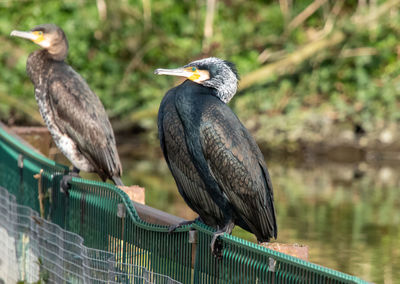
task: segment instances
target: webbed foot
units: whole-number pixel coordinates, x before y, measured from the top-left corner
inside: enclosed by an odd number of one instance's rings
[[[231,219],[222,229],[216,231],[214,234],[210,244],[212,254],[217,258],[219,259],[222,258],[222,244],[220,240],[218,238],[226,233],[231,234],[232,231],[235,225]]]
[[[173,232],[177,229],[181,227],[186,225],[190,225],[194,223],[199,220],[201,221],[201,218],[199,217],[195,219],[194,220],[186,221],[173,225],[170,226],[168,230],[168,233],[172,233]]]
[[[72,177],[79,177],[79,169],[78,169],[74,167],[68,174],[63,176],[60,182],[60,187],[62,192],[64,192],[67,196],[68,194],[68,190],[69,190],[71,186],[69,183],[72,179]]]

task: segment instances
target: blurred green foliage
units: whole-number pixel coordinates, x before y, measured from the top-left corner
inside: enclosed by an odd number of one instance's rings
[[[269,141],[270,131],[290,133],[279,141],[289,139],[291,131],[307,131],[307,127],[302,127],[308,119],[318,120],[327,116],[334,122],[347,121],[368,131],[374,128],[377,121],[398,121],[400,117],[399,107],[400,89],[400,46],[397,39],[400,35],[400,14],[397,6],[384,15],[363,25],[356,25],[353,18],[373,12],[376,7],[360,7],[360,1],[328,1],[293,29],[289,29],[291,21],[314,2],[310,0],[288,1],[259,1],[231,0],[217,1],[211,39],[204,41],[204,26],[207,4],[207,0],[189,1],[155,0],[93,1],[84,0],[46,1],[10,1],[0,1],[0,38],[2,45],[0,56],[0,94],[17,98],[36,109],[32,85],[24,72],[27,55],[38,47],[30,42],[8,36],[13,29],[26,30],[43,23],[54,23],[62,27],[66,33],[70,44],[68,61],[88,82],[91,87],[100,97],[113,121],[141,127],[146,130],[156,131],[156,111],[164,93],[178,81],[174,78],[153,75],[153,70],[159,67],[177,67],[199,58],[207,56],[216,56],[235,62],[242,76],[271,62],[277,61],[317,38],[316,34],[324,30],[330,20],[334,30],[341,30],[345,35],[345,41],[328,49],[322,50],[297,66],[292,66],[290,72],[256,84],[240,92],[230,105],[256,134],[258,139]],[[7,122],[32,123],[28,116],[6,102],[0,105],[0,119]],[[342,3],[338,13],[334,14],[335,6],[338,2]],[[376,1],[379,7],[387,1]]]

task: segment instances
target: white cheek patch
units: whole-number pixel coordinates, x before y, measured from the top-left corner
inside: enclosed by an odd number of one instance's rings
[[[47,39],[42,40],[40,43],[37,44],[44,48],[49,48],[50,46],[50,41]]]
[[[191,76],[192,77],[196,77],[198,78],[193,78],[192,81],[199,83],[210,79],[210,75],[208,71],[206,70],[199,70],[199,71]]]

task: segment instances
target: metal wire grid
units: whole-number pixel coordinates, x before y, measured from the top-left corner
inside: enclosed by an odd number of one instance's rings
[[[0,253],[1,257],[0,274],[0,279],[8,283],[24,280],[30,283],[41,281],[48,283],[147,283],[174,284],[181,283],[167,276],[150,271],[144,267],[126,264],[113,253],[90,248],[83,245],[83,240],[79,235],[64,230],[57,225],[41,218],[38,213],[26,206],[17,204],[15,196],[9,194],[6,189],[0,187],[0,233]]]

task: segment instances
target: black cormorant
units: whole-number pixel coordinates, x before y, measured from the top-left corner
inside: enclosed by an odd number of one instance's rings
[[[158,127],[160,143],[164,156],[176,182],[179,191],[190,208],[199,214],[200,219],[206,224],[218,229],[213,238],[211,245],[213,252],[216,238],[223,233],[231,233],[235,224],[255,234],[258,241],[265,242],[277,237],[277,228],[274,205],[273,190],[269,174],[262,154],[254,139],[233,112],[226,104],[235,95],[239,78],[234,64],[217,58],[208,58],[195,61],[181,68],[175,69],[156,69],[154,74],[181,76],[188,78],[183,83],[167,92],[161,103],[158,115]],[[174,230],[177,226],[173,226],[170,230]]]
[[[104,182],[107,178],[112,179],[116,185],[122,185],[121,179],[122,169],[116,146],[114,134],[106,112],[98,97],[89,87],[83,78],[65,62],[68,51],[68,41],[62,29],[52,23],[35,26],[31,31],[12,31],[11,35],[31,40],[43,48],[30,54],[28,58],[26,67],[27,73],[34,85],[36,98],[40,112],[58,148],[70,161],[74,167],[73,172],[77,173],[81,170],[89,172],[97,172]]]

